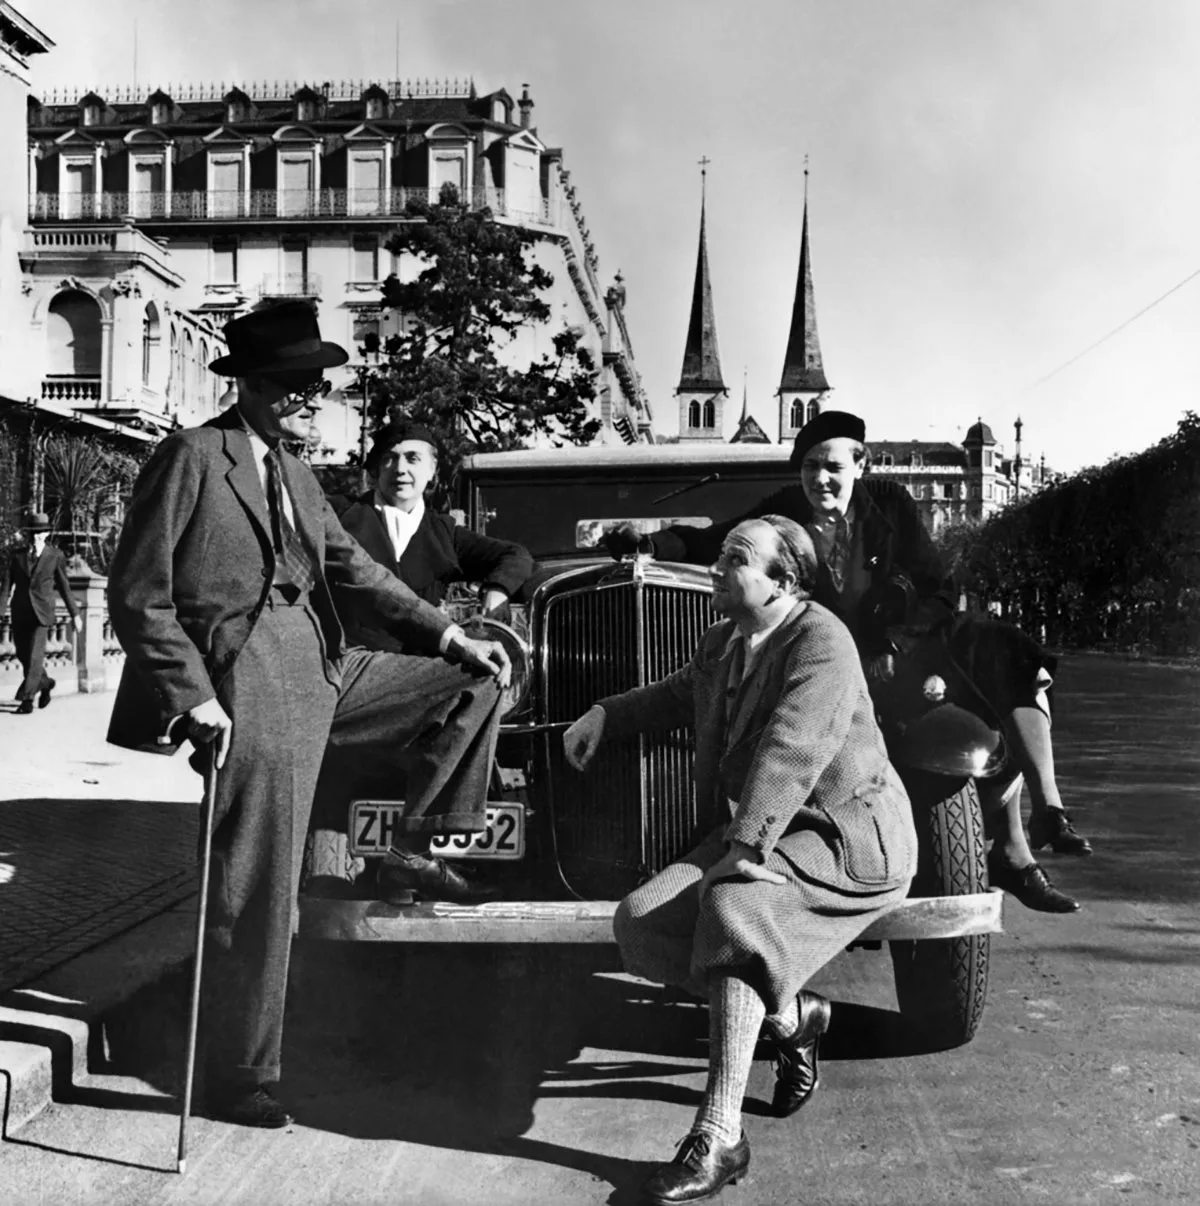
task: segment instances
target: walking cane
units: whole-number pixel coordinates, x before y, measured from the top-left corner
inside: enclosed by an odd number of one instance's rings
[[[213,823],[217,777],[216,763],[219,739],[214,739],[208,746],[209,763],[205,775],[205,785],[201,824],[203,828],[202,850],[196,924],[196,938],[185,1063],[184,1084],[178,1140],[177,1174],[186,1175],[188,1125],[192,1098],[197,1040],[205,925],[207,910]]]

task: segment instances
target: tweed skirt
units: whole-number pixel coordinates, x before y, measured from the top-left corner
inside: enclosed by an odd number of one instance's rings
[[[712,978],[736,974],[760,993],[769,1015],[780,1012],[817,971],[849,944],[873,921],[908,895],[908,879],[881,891],[846,893],[806,878],[778,851],[767,857],[766,867],[787,877],[783,885],[734,877],[713,884],[701,902],[699,888],[704,875],[727,852],[723,826],[714,829],[697,848],[627,896],[619,905],[614,920],[615,935],[626,972],[649,980],[679,987],[706,998]]]

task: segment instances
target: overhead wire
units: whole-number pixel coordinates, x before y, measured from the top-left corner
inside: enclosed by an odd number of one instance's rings
[[[1193,280],[1200,276],[1200,267],[1167,291],[1122,322],[1088,347],[1043,376],[1025,387],[1021,392],[1021,396],[1033,391],[1089,354]]]

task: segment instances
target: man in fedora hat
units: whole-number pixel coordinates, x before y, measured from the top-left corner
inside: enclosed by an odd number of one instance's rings
[[[56,681],[45,672],[44,659],[49,628],[55,621],[54,593],[56,589],[66,605],[76,632],[82,629],[82,618],[70,588],[64,554],[47,539],[52,524],[45,513],[34,513],[28,525],[29,543],[25,550],[14,553],[9,560],[3,586],[0,590],[0,611],[12,591],[11,612],[12,638],[24,676],[16,694],[18,714],[32,714],[35,696],[40,708],[48,707]]]
[[[471,639],[364,553],[338,522],[311,471],[281,445],[308,429],[326,368],[346,362],[344,349],[322,340],[313,308],[300,301],[246,314],[225,327],[229,353],[210,364],[213,371],[236,380],[236,403],[200,428],[173,433],[160,444],[136,484],[109,576],[109,615],[128,658],[110,723],[109,740],[128,747],[172,752],[186,735],[196,744],[213,743],[218,770],[204,1002],[208,1106],[217,1117],[247,1125],[279,1128],[291,1120],[270,1089],[279,1078],[284,999],[300,869],[313,792],[326,745],[373,759],[380,750],[402,752],[407,775],[405,828],[414,841],[441,832],[484,830],[486,788],[496,739],[499,698],[512,670],[500,645]],[[334,587],[351,592],[403,641],[404,654],[347,648],[331,596]],[[410,888],[425,896],[471,900],[471,885],[436,859],[415,855],[407,870]]]

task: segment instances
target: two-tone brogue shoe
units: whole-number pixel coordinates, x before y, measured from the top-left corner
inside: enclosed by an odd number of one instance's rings
[[[777,1077],[772,1104],[774,1115],[787,1118],[804,1106],[819,1085],[818,1051],[820,1038],[828,1029],[831,1013],[830,1001],[817,993],[801,990],[797,997],[799,1023],[795,1033],[785,1038],[775,1040]]]
[[[693,1131],[685,1138],[672,1161],[659,1167],[642,1185],[641,1193],[644,1200],[657,1206],[669,1206],[706,1201],[716,1196],[726,1185],[735,1184],[748,1169],[750,1161],[750,1147],[744,1132],[736,1144],[729,1145],[706,1133]]]

